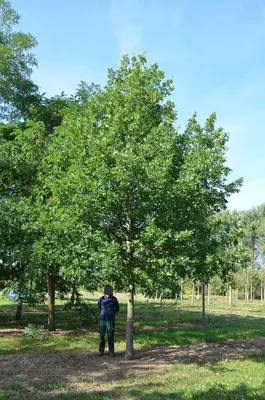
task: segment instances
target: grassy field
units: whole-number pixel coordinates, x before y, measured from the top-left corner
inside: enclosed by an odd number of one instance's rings
[[[98,331],[97,324],[86,326],[76,313],[63,311],[63,304],[59,301],[56,307],[57,329],[56,334],[43,331],[35,337],[27,337],[23,335],[24,329],[29,323],[46,326],[47,306],[39,306],[35,308],[24,307],[22,320],[18,324],[14,319],[16,304],[0,299],[0,400],[17,399],[52,399],[93,399],[97,400],[110,399],[140,400],[189,399],[229,399],[234,400],[265,399],[265,348],[254,355],[249,356],[243,352],[233,358],[222,356],[222,346],[229,340],[247,340],[265,337],[265,304],[257,301],[246,304],[240,301],[235,302],[232,311],[228,310],[227,306],[223,299],[211,302],[207,310],[207,317],[204,323],[201,322],[200,302],[196,301],[194,305],[186,299],[176,305],[169,301],[161,307],[152,301],[148,305],[140,297],[136,303],[135,324],[135,343],[136,355],[145,350],[145,357],[136,357],[132,364],[124,362],[126,312],[125,297],[118,295],[121,305],[121,310],[117,318],[115,339],[117,358],[111,362],[106,355],[103,360],[96,356],[98,344]],[[173,350],[177,353],[181,351],[184,355],[183,361],[177,363],[175,358],[161,365],[161,361],[165,355],[166,346],[181,346]],[[190,357],[185,359],[185,352],[194,350],[194,354],[208,344],[218,344],[218,357],[212,358],[214,347],[207,347],[202,360]],[[30,359],[39,367],[39,374],[33,373],[27,377],[27,367],[23,376],[18,366],[26,364]],[[73,358],[84,364],[82,371],[71,369],[61,372],[63,362],[70,364]],[[48,366],[55,372],[48,371],[47,357],[53,357],[57,364]],[[97,295],[89,295],[90,302],[96,306]],[[5,365],[9,372],[1,369],[1,365]],[[151,354],[152,349],[158,349],[155,355]],[[114,373],[108,379],[108,374],[113,369]],[[12,359],[14,363],[14,374],[12,374]],[[148,369],[144,359],[148,358]],[[42,361],[37,363],[36,356]],[[161,358],[159,350],[161,345]],[[49,377],[44,374],[49,372]]]

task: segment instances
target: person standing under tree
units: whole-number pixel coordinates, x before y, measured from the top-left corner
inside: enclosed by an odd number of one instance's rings
[[[104,288],[104,294],[98,301],[97,307],[100,314],[100,327],[99,325],[100,335],[99,354],[100,356],[104,355],[105,347],[105,334],[107,329],[108,340],[109,354],[112,358],[114,355],[114,342],[115,320],[115,315],[119,310],[119,304],[117,298],[113,294],[113,290],[112,286],[108,284]]]

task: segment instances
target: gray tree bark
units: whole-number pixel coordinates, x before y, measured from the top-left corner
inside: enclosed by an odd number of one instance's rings
[[[48,271],[47,276],[48,299],[48,331],[54,331],[56,330],[55,325],[55,281],[54,276],[52,271]]]
[[[210,289],[210,284],[208,284],[208,308],[210,305],[210,300],[211,292],[210,294],[211,287]]]
[[[198,284],[197,289],[197,300],[201,299],[200,298],[200,287]]]
[[[125,360],[129,360],[132,359],[133,355],[133,332],[134,312],[134,285],[130,285],[129,288],[128,295],[127,293],[128,298],[127,307],[127,311],[126,332],[126,343]]]
[[[248,270],[246,270],[246,275],[245,290],[245,303],[248,303],[249,301],[249,277]]]
[[[205,286],[203,283],[202,288],[202,320],[205,320],[205,313],[206,315],[205,310]]]
[[[232,304],[233,306],[232,299],[232,287],[233,286],[229,285],[229,305],[230,311],[232,308]]]

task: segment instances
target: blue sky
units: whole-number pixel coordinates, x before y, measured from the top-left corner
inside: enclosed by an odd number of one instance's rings
[[[173,77],[175,90],[173,96],[178,112],[178,124],[183,127],[192,113],[196,111],[201,122],[213,111],[217,111],[218,125],[224,127],[230,134],[229,148],[227,155],[229,167],[233,170],[231,179],[244,176],[244,186],[240,193],[232,196],[228,208],[246,209],[265,202],[265,130],[264,126],[265,88],[265,0],[44,0],[13,0],[12,4],[22,17],[19,29],[32,33],[37,39],[39,44],[35,51],[40,66],[33,75],[35,81],[47,95],[54,95],[64,91],[69,94],[73,93],[81,80],[104,84],[108,66],[117,67],[122,53],[137,53],[145,51],[149,62],[156,62],[168,77]]]

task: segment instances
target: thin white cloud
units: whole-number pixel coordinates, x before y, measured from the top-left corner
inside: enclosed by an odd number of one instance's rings
[[[131,54],[132,53],[136,53],[141,46],[141,32],[140,28],[136,25],[130,25],[122,27],[118,36],[119,38],[119,46],[121,55],[127,53]]]
[[[119,1],[113,0],[109,0],[109,19],[111,28],[116,38],[120,54],[121,55],[128,53],[137,53],[143,51],[142,40],[142,31],[140,27],[139,19],[140,15],[140,4],[138,0]]]

